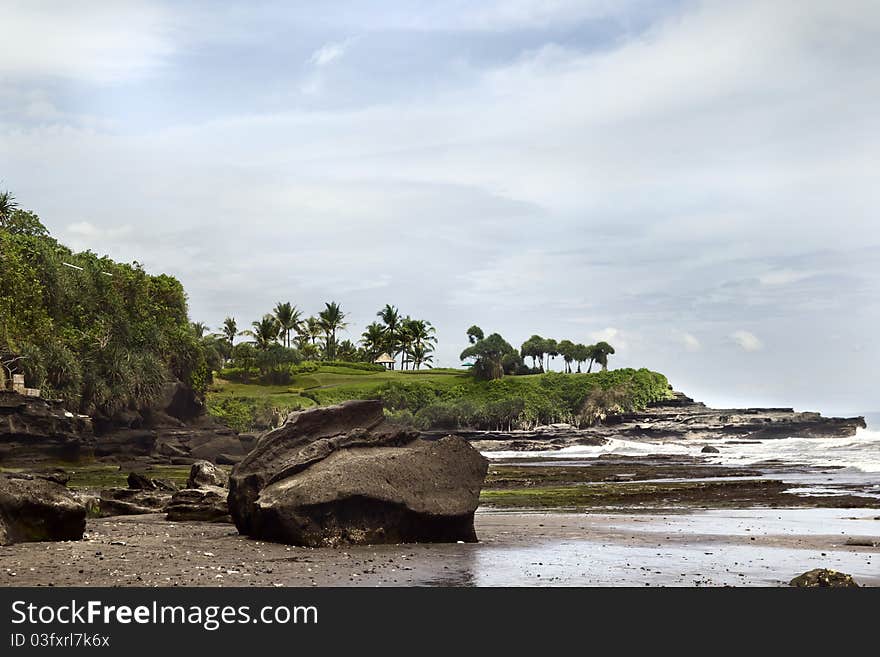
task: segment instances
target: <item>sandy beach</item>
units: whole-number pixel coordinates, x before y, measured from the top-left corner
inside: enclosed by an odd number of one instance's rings
[[[90,519],[84,541],[52,543],[26,543],[0,548],[0,583],[9,586],[536,586],[780,586],[804,571],[823,566],[849,573],[862,585],[880,586],[880,515],[876,509],[734,509],[668,514],[477,512],[476,522],[479,544],[414,544],[310,549],[256,541],[239,536],[232,525],[194,522],[166,522],[161,514]]]

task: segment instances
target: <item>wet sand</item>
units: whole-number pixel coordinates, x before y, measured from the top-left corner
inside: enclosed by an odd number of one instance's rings
[[[481,543],[365,546],[309,549],[262,542],[240,537],[232,525],[194,522],[168,523],[161,514],[89,519],[85,541],[17,544],[0,548],[0,586],[478,586],[779,586],[811,568],[826,567],[849,573],[862,585],[880,586],[880,516],[877,509],[715,509],[713,510],[671,514],[559,513],[477,511],[476,526]]]

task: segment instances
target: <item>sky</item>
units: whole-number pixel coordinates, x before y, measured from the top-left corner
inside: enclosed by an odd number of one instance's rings
[[[625,0],[532,0],[357,2],[54,2],[5,0],[0,45],[0,181],[63,242],[177,276],[188,289],[191,317],[216,328],[230,314],[244,327],[285,299],[312,315],[333,299],[348,312],[352,340],[387,302],[436,325],[438,365],[456,366],[471,324],[499,333],[516,346],[532,334],[581,342],[608,341],[617,348],[612,367],[648,367],[665,373],[676,388],[715,405],[781,405],[839,413],[878,410],[880,249],[880,4],[872,0],[675,1]]]

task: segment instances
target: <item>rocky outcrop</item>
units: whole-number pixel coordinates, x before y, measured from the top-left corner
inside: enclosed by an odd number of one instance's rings
[[[174,494],[165,508],[166,519],[172,521],[197,521],[220,522],[231,522],[227,502],[228,489],[217,486],[208,485],[200,488],[189,488],[181,490]]]
[[[600,445],[614,438],[657,441],[669,440],[720,441],[756,441],[792,437],[848,437],[867,426],[863,417],[829,418],[813,412],[797,412],[790,408],[713,409],[676,391],[672,399],[651,403],[642,411],[609,416],[602,425],[580,428],[552,425],[539,431],[481,432],[459,432],[482,451],[512,450],[523,451],[558,449],[575,445]],[[706,453],[713,453],[715,447],[707,446]]]
[[[31,397],[0,389],[0,462],[51,459],[73,460],[90,452],[94,441],[93,429],[89,418],[66,411],[61,403],[36,397]]]
[[[86,520],[86,509],[65,486],[41,477],[25,475],[0,474],[0,545],[21,542],[44,541],[79,540],[83,537]]]
[[[290,414],[283,426],[262,435],[246,458],[234,468],[230,479],[229,510],[240,532],[250,536],[306,546],[335,545],[349,543],[397,543],[423,541],[476,541],[472,520],[487,469],[487,460],[460,438],[451,436],[436,440],[422,440],[415,431],[387,424],[379,401],[354,401]]]
[[[793,587],[808,587],[812,588],[817,587],[857,587],[859,586],[850,575],[832,570],[822,568],[808,571],[791,580],[789,585]]]

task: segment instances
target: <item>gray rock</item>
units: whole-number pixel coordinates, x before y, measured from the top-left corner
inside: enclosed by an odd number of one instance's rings
[[[437,440],[420,440],[416,432],[386,423],[379,401],[355,401],[291,414],[283,426],[261,435],[253,451],[234,468],[230,480],[229,509],[240,532],[254,537],[307,546],[336,545],[350,543],[397,543],[423,541],[476,541],[472,519],[489,462],[461,438],[451,436]]]
[[[701,452],[704,453],[719,453],[719,449],[715,447],[710,445],[707,445],[702,448]]]
[[[29,475],[1,474],[0,479],[0,545],[21,542],[73,540],[82,539],[86,521],[86,507],[64,486],[46,479]]]
[[[231,522],[227,502],[228,489],[216,486],[209,485],[198,488],[187,488],[175,493],[166,507],[166,519],[172,521],[192,521]]]
[[[228,485],[229,478],[227,473],[210,462],[205,460],[198,460],[192,464],[186,487],[188,489],[192,489],[205,488],[211,486],[226,488]]]

